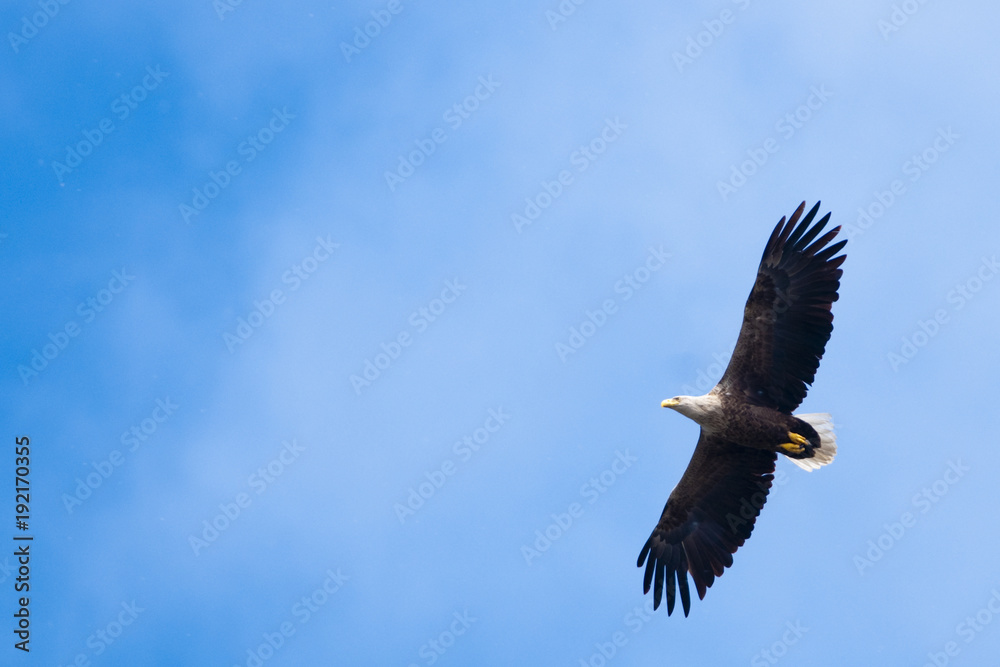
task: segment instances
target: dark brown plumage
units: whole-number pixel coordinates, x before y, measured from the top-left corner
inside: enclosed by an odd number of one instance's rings
[[[840,227],[818,236],[830,218],[829,213],[813,225],[819,203],[804,216],[804,201],[787,222],[783,217],[767,241],[754,285],[745,307],[743,325],[729,365],[718,385],[704,397],[677,397],[663,402],[702,424],[699,440],[687,469],[669,497],[657,525],[641,550],[637,565],[645,565],[644,592],[653,588],[654,608],[659,606],[665,589],[668,614],[672,613],[678,590],[686,617],[690,610],[690,593],[686,576],[690,574],[700,598],[733,561],[733,554],[749,538],[771,486],[778,451],[788,456],[803,468],[813,469],[830,462],[836,450],[829,414],[792,416],[812,382],[832,331],[831,303],[837,300],[843,255],[835,257],[847,241],[830,244]]]
[[[827,247],[841,229],[837,226],[812,243],[830,219],[829,213],[809,228],[821,204],[816,204],[796,227],[804,207],[804,201],[787,222],[783,218],[774,229],[764,251],[755,283],[746,303],[743,323],[735,350],[720,385],[729,390],[741,392],[751,403],[773,408],[789,414],[802,402],[814,377],[833,327],[832,303],[838,299],[839,280],[842,274],[840,267],[847,255],[833,257],[848,243],[845,239]]]

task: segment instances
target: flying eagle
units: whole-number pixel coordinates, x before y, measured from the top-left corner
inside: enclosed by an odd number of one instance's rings
[[[830,218],[829,213],[813,225],[819,202],[803,217],[804,201],[787,221],[783,216],[768,239],[745,310],[742,327],[730,363],[718,384],[705,396],[676,396],[661,403],[698,422],[702,429],[689,466],[667,500],[659,521],[638,557],[638,567],[645,565],[643,586],[645,594],[653,587],[654,610],[659,606],[665,587],[668,615],[672,613],[678,589],[686,617],[690,610],[689,572],[701,600],[716,578],[733,563],[733,554],[750,536],[772,482],[777,452],[786,455],[799,467],[810,471],[832,462],[837,450],[830,414],[792,414],[804,398],[812,382],[833,328],[831,306],[837,299],[844,255],[834,256],[846,245],[846,239],[830,245],[840,227],[818,236]]]

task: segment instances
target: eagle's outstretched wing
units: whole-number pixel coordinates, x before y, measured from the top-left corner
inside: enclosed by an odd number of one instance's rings
[[[772,483],[776,454],[770,451],[745,447],[706,436],[703,431],[691,460],[681,480],[670,495],[659,521],[640,553],[637,564],[640,568],[645,561],[644,592],[648,593],[653,584],[655,610],[661,603],[664,586],[666,590],[668,615],[673,611],[678,588],[685,616],[689,613],[690,599],[687,576],[690,571],[700,599],[718,576],[733,563],[732,555],[750,535]]]
[[[731,360],[719,384],[721,389],[744,397],[748,402],[773,408],[789,414],[800,404],[813,380],[833,328],[831,304],[838,299],[838,289],[845,255],[834,257],[846,244],[846,239],[828,246],[841,228],[837,227],[816,239],[830,218],[829,213],[810,227],[820,206],[819,202],[799,221],[805,206],[804,201],[786,223],[784,216],[772,232],[764,251],[754,286],[746,303],[742,327]]]

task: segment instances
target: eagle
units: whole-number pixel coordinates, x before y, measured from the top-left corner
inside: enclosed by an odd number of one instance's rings
[[[733,561],[733,555],[750,536],[771,486],[778,452],[809,472],[832,462],[837,451],[832,419],[827,413],[793,414],[811,386],[833,328],[832,302],[836,301],[845,255],[837,255],[847,240],[832,243],[840,226],[820,235],[830,218],[829,212],[814,224],[819,202],[803,217],[804,201],[787,220],[783,216],[769,237],[745,309],[739,337],[726,370],[716,387],[703,396],[676,396],[661,403],[698,423],[701,428],[695,451],[681,479],[670,494],[658,523],[639,554],[637,565],[644,568],[643,589],[647,595],[652,585],[654,610],[659,607],[665,589],[668,615],[672,614],[678,590],[685,617],[689,614],[691,599],[687,575],[691,574],[699,599]]]

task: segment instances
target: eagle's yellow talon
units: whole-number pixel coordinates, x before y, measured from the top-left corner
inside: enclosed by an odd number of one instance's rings
[[[804,453],[805,449],[802,445],[795,443],[783,443],[778,446],[790,454],[799,454]]]
[[[808,439],[798,434],[792,432],[788,432],[788,436],[790,441],[798,445],[804,445],[809,443]]]
[[[796,433],[790,431],[787,432],[787,436],[791,442],[780,444],[779,447],[789,454],[802,454],[805,450],[804,445],[808,444],[808,439]]]

